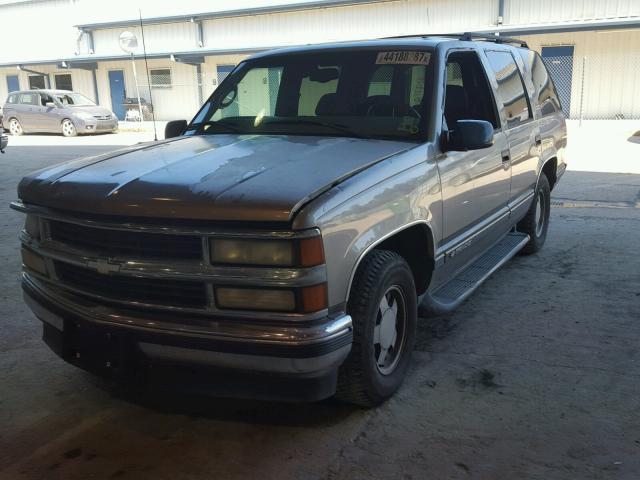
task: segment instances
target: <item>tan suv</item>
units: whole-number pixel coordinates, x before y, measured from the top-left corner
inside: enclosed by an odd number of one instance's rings
[[[44,326],[44,340],[62,358],[82,368],[120,378],[166,363],[210,368],[211,389],[225,395],[316,400],[333,395],[361,405],[377,405],[397,391],[410,364],[418,317],[451,311],[513,254],[537,252],[546,241],[551,191],[564,171],[565,122],[553,83],[539,55],[515,39],[464,37],[411,37],[285,49],[256,55],[238,65],[191,120],[168,123],[165,140],[61,165],[25,177],[20,183],[14,208],[27,214],[22,240],[24,298]]]

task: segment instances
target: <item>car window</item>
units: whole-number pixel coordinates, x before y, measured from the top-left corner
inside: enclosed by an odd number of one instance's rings
[[[476,52],[472,51],[453,52],[447,57],[446,74],[445,106],[444,113],[447,127],[454,131],[457,120],[482,120],[490,122],[496,130],[500,128],[500,126],[492,93],[485,71]]]
[[[513,128],[533,117],[532,116],[528,99],[521,74],[511,53],[504,51],[487,51],[486,54],[498,84],[498,95],[504,107],[507,118],[507,128]]]
[[[18,95],[14,94],[13,95],[9,95],[7,102],[9,104],[14,104],[18,103]]]
[[[42,93],[40,93],[40,96],[41,106],[46,106],[47,103],[53,103],[53,99],[50,95]]]
[[[74,92],[70,93],[72,92],[63,94],[59,93],[53,94],[58,103],[64,106],[92,106],[96,104],[94,102],[83,95]]]
[[[240,65],[213,94],[194,119],[186,133],[205,134],[239,133],[254,134],[320,135],[383,138],[410,138],[418,140],[425,129],[428,116],[423,114],[425,93],[432,81],[431,52],[427,49],[406,51],[351,51],[322,52],[305,55],[296,54],[266,57],[248,61]]]
[[[24,93],[20,95],[20,103],[22,104],[33,105],[37,105],[38,103],[38,94],[34,93]]]
[[[561,110],[561,104],[552,78],[539,54],[534,51],[523,49],[519,49],[526,70],[531,79],[534,86],[534,100],[541,110],[542,115],[547,115]]]

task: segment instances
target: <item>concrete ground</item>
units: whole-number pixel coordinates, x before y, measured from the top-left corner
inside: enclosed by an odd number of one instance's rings
[[[40,340],[40,326],[23,304],[18,280],[20,267],[17,237],[23,218],[8,208],[20,176],[31,170],[139,140],[129,133],[92,138],[24,137],[15,141],[0,159],[0,266],[0,319],[0,480],[34,479],[350,479],[637,479],[640,475],[640,269],[640,144],[624,145],[632,157],[597,159],[575,155],[569,171],[553,194],[555,201],[547,244],[540,254],[515,258],[491,278],[452,316],[421,320],[413,367],[398,395],[376,410],[363,410],[329,401],[313,404],[285,404],[218,399],[177,392],[158,396],[128,393],[60,361]],[[607,172],[589,170],[595,164],[606,165]]]

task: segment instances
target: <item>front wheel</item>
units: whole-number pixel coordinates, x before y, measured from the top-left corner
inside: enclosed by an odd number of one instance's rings
[[[62,134],[66,137],[73,137],[77,136],[77,131],[73,123],[70,119],[64,119],[61,125]]]
[[[354,280],[348,303],[348,310],[353,320],[354,338],[350,354],[340,369],[337,393],[338,398],[348,402],[367,407],[372,407],[378,405],[394,394],[401,384],[409,367],[411,354],[415,341],[417,318],[417,301],[415,284],[411,270],[406,261],[395,252],[384,250],[374,250],[363,261],[359,267]]]
[[[19,136],[23,134],[24,132],[20,123],[17,118],[12,118],[9,122],[9,131],[11,135],[15,136]]]
[[[544,172],[539,179],[534,199],[527,214],[517,225],[517,230],[529,235],[530,239],[526,246],[520,251],[524,254],[532,254],[538,252],[544,245],[547,235],[549,223],[550,211],[550,188],[548,180]]]

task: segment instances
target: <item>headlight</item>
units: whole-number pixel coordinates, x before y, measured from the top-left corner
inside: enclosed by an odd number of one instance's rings
[[[292,267],[296,266],[307,267],[315,266],[324,263],[324,255],[321,237],[317,236],[296,240],[260,239],[211,239],[210,244],[210,250],[211,262],[215,264],[223,264],[263,266]]]
[[[215,287],[216,305],[222,309],[249,310],[255,310],[279,312],[289,312],[310,313],[319,311],[327,308],[327,288],[326,283],[295,289],[283,289],[220,287]]]
[[[95,120],[93,116],[90,114],[89,113],[80,111],[75,114],[77,117],[83,120]]]

